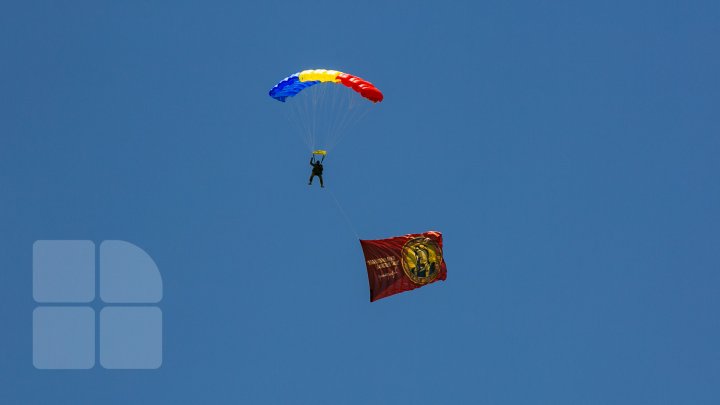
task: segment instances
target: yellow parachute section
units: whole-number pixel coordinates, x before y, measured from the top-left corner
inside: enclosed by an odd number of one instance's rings
[[[332,82],[337,83],[341,81],[337,77],[341,72],[334,70],[316,69],[311,70],[307,70],[301,71],[298,75],[300,81],[303,82],[311,81],[328,82]]]
[[[323,155],[323,156],[327,155],[327,151],[323,150],[316,150],[312,152],[314,156],[315,155]]]

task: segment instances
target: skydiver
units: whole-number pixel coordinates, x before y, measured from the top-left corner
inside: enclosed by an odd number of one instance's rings
[[[316,176],[320,179],[321,188],[324,188],[323,177],[322,178],[323,168],[322,161],[324,161],[324,155],[322,160],[316,160],[314,153],[311,157],[310,164],[313,168],[312,169],[312,173],[309,179],[309,185],[312,185],[313,178]]]

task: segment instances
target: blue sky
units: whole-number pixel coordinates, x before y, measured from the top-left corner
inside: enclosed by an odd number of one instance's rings
[[[712,1],[552,1],[307,3],[287,2],[41,2],[7,2],[0,6],[0,346],[0,403],[260,403],[715,404],[720,402],[719,298],[720,294],[720,74],[720,4]],[[41,239],[127,240],[151,254],[163,275],[164,357],[157,371],[42,371],[32,366],[32,243]],[[271,86],[290,73],[319,66],[343,70],[373,81],[387,98],[348,134],[326,162],[328,190],[307,187],[307,153],[297,129],[282,119],[277,102],[266,95]],[[433,229],[444,232],[448,280],[369,304],[365,269],[357,237],[372,239]],[[351,220],[349,226],[327,191],[332,191]]]

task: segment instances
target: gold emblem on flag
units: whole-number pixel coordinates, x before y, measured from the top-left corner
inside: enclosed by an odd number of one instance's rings
[[[438,276],[442,262],[442,251],[435,241],[426,237],[418,237],[412,239],[405,243],[402,249],[402,265],[404,273],[416,284],[423,285],[434,281]]]

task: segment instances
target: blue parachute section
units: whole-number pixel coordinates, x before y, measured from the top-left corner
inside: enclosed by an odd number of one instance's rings
[[[294,96],[304,89],[313,85],[320,83],[320,81],[311,81],[301,82],[299,79],[299,72],[284,79],[270,90],[269,95],[273,98],[280,101],[285,102],[286,98]]]

